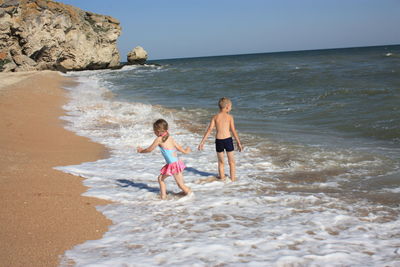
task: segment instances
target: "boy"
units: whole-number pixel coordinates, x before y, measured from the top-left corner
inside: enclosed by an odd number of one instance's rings
[[[242,146],[235,128],[234,121],[233,117],[229,113],[232,108],[232,103],[230,99],[224,97],[219,100],[218,104],[220,109],[219,113],[213,116],[209,125],[198,147],[199,151],[203,149],[204,143],[213,129],[216,128],[216,138],[215,142],[218,159],[218,167],[219,177],[221,180],[225,180],[224,163],[224,150],[226,150],[228,161],[230,168],[230,177],[232,181],[236,181],[235,170],[234,149],[233,142],[231,134],[232,133],[237,143],[240,152],[243,150]]]

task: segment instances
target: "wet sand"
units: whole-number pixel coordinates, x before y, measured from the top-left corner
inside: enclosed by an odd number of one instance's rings
[[[86,190],[82,183],[82,178],[56,171],[52,167],[76,164],[88,161],[94,161],[107,155],[104,147],[64,129],[63,122],[59,117],[63,115],[62,105],[67,101],[66,92],[60,87],[65,83],[74,82],[58,73],[46,71],[47,72],[9,73],[0,73],[0,218],[0,266],[58,266],[61,257],[65,251],[84,241],[101,238],[111,222],[95,209],[96,205],[107,204],[102,200],[81,196]]]

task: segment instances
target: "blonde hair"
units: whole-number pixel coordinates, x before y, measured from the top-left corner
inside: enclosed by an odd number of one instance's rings
[[[232,104],[231,100],[229,98],[223,97],[221,98],[220,98],[218,102],[218,105],[221,111],[223,109],[229,104]]]
[[[153,130],[156,132],[167,132],[167,134],[166,135],[162,137],[162,142],[164,142],[169,138],[168,127],[168,123],[163,119],[159,119],[153,123]]]

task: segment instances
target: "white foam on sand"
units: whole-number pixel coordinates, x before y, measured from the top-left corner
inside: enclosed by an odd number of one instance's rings
[[[217,165],[213,144],[209,141],[202,152],[195,151],[201,137],[183,128],[178,128],[175,116],[169,112],[164,115],[162,109],[147,104],[117,101],[110,97],[110,85],[101,80],[101,72],[79,72],[79,86],[69,89],[71,100],[65,107],[68,115],[63,118],[69,122],[67,128],[107,146],[112,151],[109,158],[72,166],[56,167],[60,170],[87,178],[84,183],[90,189],[84,194],[115,201],[111,204],[97,208],[114,222],[102,239],[87,241],[66,252],[61,266],[68,265],[69,260],[76,262],[76,266],[211,266],[220,265],[234,266],[395,266],[400,264],[400,256],[398,251],[400,234],[398,208],[386,208],[361,200],[350,201],[336,194],[314,193],[278,190],[285,182],[273,177],[284,173],[289,174],[316,168],[325,169],[335,168],[339,165],[346,169],[350,163],[353,170],[366,170],[364,165],[377,164],[380,159],[355,160],[356,155],[311,149],[306,161],[297,159],[283,163],[270,156],[262,157],[258,147],[249,147],[240,154],[236,153],[238,182],[198,182],[216,175]],[[185,180],[195,193],[185,197],[176,196],[179,191],[172,178],[167,178],[168,200],[161,201],[156,177],[164,163],[159,151],[147,154],[136,154],[136,146],[149,146],[153,140],[152,123],[159,118],[164,118],[170,123],[170,132],[180,144],[192,146],[193,153],[179,156],[188,167],[184,173]],[[346,173],[338,176],[336,180],[321,182],[323,188],[336,188],[341,179],[347,178]],[[295,181],[285,181],[290,186],[303,186]]]

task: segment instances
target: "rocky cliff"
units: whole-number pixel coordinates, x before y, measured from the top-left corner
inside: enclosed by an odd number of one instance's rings
[[[84,11],[75,7],[48,0],[0,0],[0,71],[21,71],[50,69],[55,70],[76,70],[108,68],[118,66],[120,61],[120,56],[115,43],[121,32],[119,21],[111,17]]]

